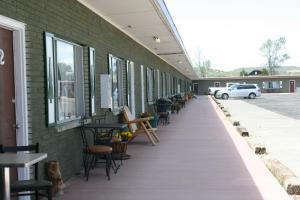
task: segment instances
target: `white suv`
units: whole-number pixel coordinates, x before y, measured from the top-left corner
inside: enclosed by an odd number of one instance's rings
[[[237,84],[225,89],[223,89],[217,92],[216,97],[218,98],[227,99],[230,97],[246,97],[252,99],[261,96],[261,91],[259,87],[255,84]]]

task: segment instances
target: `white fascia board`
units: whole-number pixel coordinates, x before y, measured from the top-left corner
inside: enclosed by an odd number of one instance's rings
[[[184,54],[190,66],[197,77],[199,77],[198,76],[194,70],[193,67],[192,63],[188,54],[186,50],[183,42],[179,33],[168,9],[164,1],[165,0],[152,0],[153,3],[156,8],[160,14],[160,16],[164,19],[162,19],[171,32],[178,43]]]

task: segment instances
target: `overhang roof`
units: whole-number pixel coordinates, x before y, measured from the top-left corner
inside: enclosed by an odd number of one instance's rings
[[[200,81],[217,80],[242,80],[240,79],[247,80],[254,80],[271,79],[287,79],[300,78],[300,76],[298,75],[274,75],[270,76],[243,76],[225,77],[205,77],[199,78],[196,80],[193,81]]]
[[[77,0],[81,3],[106,20],[140,44],[165,61],[190,79],[199,79],[193,68],[180,36],[163,0],[84,0]],[[154,37],[158,37],[161,41],[159,43],[155,42]]]

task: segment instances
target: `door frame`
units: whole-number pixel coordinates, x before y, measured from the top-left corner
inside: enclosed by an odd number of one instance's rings
[[[16,120],[16,124],[19,124],[19,129],[16,129],[16,144],[19,146],[28,145],[28,123],[27,98],[26,63],[25,55],[26,57],[25,44],[25,32],[26,24],[4,16],[0,14],[0,27],[13,31],[13,46],[14,66],[15,100]],[[27,168],[22,169],[18,169],[18,178],[22,180],[23,179],[29,179],[29,169]]]
[[[193,86],[192,91],[195,92],[194,89],[195,85],[197,85],[198,89],[198,91],[196,91],[196,95],[198,95],[199,91],[199,83],[193,83]]]
[[[293,81],[294,83],[294,92],[293,93],[295,93],[296,91],[296,81],[295,80],[289,80],[289,93],[292,93],[291,91],[291,87],[290,83]]]

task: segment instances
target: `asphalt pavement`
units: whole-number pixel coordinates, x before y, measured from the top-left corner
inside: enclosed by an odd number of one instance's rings
[[[294,172],[300,178],[300,161],[299,157],[300,151],[300,147],[299,143],[300,139],[300,94],[263,94],[262,97],[252,100],[238,99],[220,100],[222,104],[231,114],[233,119],[240,121],[241,125],[248,129],[250,136],[254,138],[261,143],[265,144],[268,154],[278,160]]]

